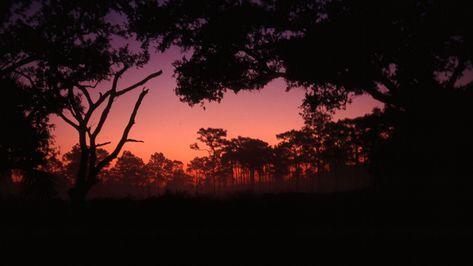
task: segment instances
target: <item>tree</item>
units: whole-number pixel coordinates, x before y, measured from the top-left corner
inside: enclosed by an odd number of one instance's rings
[[[276,135],[281,142],[277,145],[287,150],[288,160],[291,166],[291,172],[296,184],[296,188],[299,189],[300,184],[300,180],[304,172],[307,167],[306,165],[310,162],[311,157],[308,151],[312,147],[310,141],[307,134],[303,131],[293,130]]]
[[[196,157],[193,159],[188,163],[187,170],[190,174],[194,176],[194,180],[196,192],[196,196],[199,192],[201,188],[202,182],[212,175],[212,170],[210,166],[211,165],[208,157]]]
[[[110,171],[111,179],[122,188],[121,192],[127,195],[137,194],[133,193],[147,186],[147,178],[145,166],[143,160],[132,153],[128,151],[124,151],[122,155],[117,160],[116,164],[112,167]]]
[[[223,156],[224,160],[237,163],[243,168],[248,170],[250,174],[250,179],[251,185],[255,185],[255,174],[258,173],[258,181],[261,182],[264,178],[264,169],[269,163],[271,158],[272,152],[271,147],[265,142],[261,140],[244,137],[239,136],[238,138],[231,139],[226,146],[224,155]]]
[[[8,196],[11,180],[12,171],[30,172],[47,163],[48,156],[52,156],[52,150],[50,147],[50,126],[48,125],[47,110],[34,111],[38,103],[37,99],[28,86],[24,86],[11,78],[0,79],[1,88],[0,97],[0,124],[4,126],[0,132],[0,198],[4,196]]]
[[[375,161],[395,162],[399,166],[388,174],[410,181],[414,192],[423,187],[432,186],[434,195],[449,188],[453,195],[470,195],[473,187],[468,166],[473,157],[469,151],[473,148],[472,129],[468,125],[472,123],[470,104],[473,98],[471,73],[473,69],[473,29],[470,22],[471,6],[465,1],[395,1],[391,2],[330,0],[322,1],[253,1],[219,1],[188,1],[168,2],[161,5],[147,5],[148,8],[159,10],[154,14],[169,12],[168,16],[178,18],[163,36],[160,27],[140,27],[140,17],[134,22],[139,36],[148,40],[164,40],[188,50],[192,53],[176,62],[177,92],[183,101],[194,104],[207,100],[220,100],[226,91],[256,90],[277,78],[285,79],[289,87],[305,87],[307,92],[304,104],[315,110],[320,109],[333,110],[344,106],[352,95],[367,94],[385,104],[393,116],[383,118],[395,128],[387,144],[376,154],[387,157]],[[143,20],[161,23],[160,18],[148,12],[152,19]],[[452,155],[445,159],[444,154]],[[163,47],[162,41],[157,47]]]
[[[63,155],[62,159],[65,165],[64,166],[64,170],[66,175],[72,184],[75,182],[75,178],[77,173],[78,172],[80,167],[81,149],[79,144],[75,144],[71,149],[71,150]],[[109,153],[105,150],[99,147],[96,151],[98,160],[102,160],[109,156]]]
[[[413,108],[427,95],[435,94],[424,90],[431,85],[451,89],[458,86],[458,80],[466,70],[471,70],[471,27],[468,21],[470,8],[463,2],[447,3],[443,1],[424,1],[417,3],[410,1],[398,1],[386,4],[375,1],[299,1],[291,3],[275,0],[261,2],[250,0],[236,2],[222,0],[218,1],[205,1],[197,5],[192,1],[170,2],[164,5],[146,6],[160,12],[168,11],[177,18],[177,25],[164,34],[167,39],[184,48],[193,50],[192,57],[175,62],[178,82],[177,92],[189,103],[198,103],[205,99],[220,100],[225,90],[259,89],[273,79],[282,77],[291,85],[305,86],[308,90],[308,100],[314,105],[324,105],[328,107],[338,107],[345,102],[350,93],[367,93],[384,103],[398,107]],[[135,20],[136,31],[144,38],[162,37],[163,33],[152,27],[140,27]],[[436,80],[440,71],[450,78]],[[155,23],[161,23],[160,18],[154,17]],[[228,67],[221,68],[222,63]]]
[[[127,44],[122,45],[114,39],[130,39],[127,23],[123,23],[124,12],[129,12],[131,7],[127,1],[87,2],[80,3],[58,0],[41,0],[39,1],[24,1],[17,4],[12,2],[2,11],[1,46],[3,52],[0,58],[0,78],[7,79],[12,78],[32,90],[37,99],[39,110],[24,108],[23,112],[34,114],[39,113],[44,117],[54,112],[78,131],[81,150],[80,166],[70,196],[73,201],[82,201],[92,186],[98,181],[97,176],[100,171],[117,156],[126,142],[137,141],[127,138],[140,105],[148,90],[143,89],[138,98],[121,138],[109,156],[98,162],[96,149],[105,144],[95,142],[116,98],[143,86],[147,81],[160,75],[161,71],[154,72],[139,82],[119,90],[118,81],[129,68],[142,66],[149,58],[146,48],[130,50]],[[95,87],[101,88],[108,80],[112,83],[109,90],[102,92],[96,98],[91,92]],[[99,121],[95,128],[90,125],[90,118],[98,113]],[[47,112],[42,111],[51,105],[55,107]]]
[[[154,184],[156,189],[156,193],[159,194],[160,192],[160,188],[164,187],[172,177],[173,173],[173,161],[165,157],[163,153],[155,153],[151,155],[151,157],[146,165],[146,169],[149,180],[149,185]]]
[[[193,185],[193,180],[191,176],[185,173],[183,167],[183,163],[180,161],[176,160],[172,161],[172,174],[167,183],[166,186],[167,191],[174,191],[175,193],[179,193],[188,192],[192,191]]]
[[[71,118],[60,112],[59,116],[76,130],[79,134],[79,144],[81,148],[81,156],[79,170],[76,178],[75,187],[70,191],[71,199],[78,201],[82,201],[92,186],[98,182],[97,176],[102,169],[118,156],[125,143],[130,142],[143,142],[128,137],[135,120],[139,108],[148,90],[144,88],[140,93],[126,126],[119,141],[111,153],[102,160],[98,160],[97,153],[97,148],[111,143],[110,142],[100,143],[96,143],[97,138],[103,127],[115,100],[126,93],[136,89],[143,85],[148,81],[160,75],[161,71],[156,72],[151,74],[142,80],[132,85],[119,90],[118,87],[118,80],[129,67],[126,63],[122,68],[114,74],[113,80],[111,88],[104,93],[95,101],[91,97],[88,91],[89,86],[77,85],[76,92],[73,87],[69,89],[68,96],[70,100],[69,105],[66,109],[71,114]],[[94,129],[90,124],[90,119],[101,105],[105,105],[99,117],[99,121]],[[83,94],[87,100],[88,108],[84,111],[80,98]]]
[[[200,128],[197,133],[198,135],[197,140],[204,144],[207,148],[200,148],[197,143],[190,145],[190,148],[196,150],[203,150],[207,152],[209,160],[208,161],[211,172],[210,175],[212,179],[213,192],[216,193],[216,179],[218,174],[222,175],[224,171],[222,171],[221,159],[222,153],[227,142],[225,138],[227,135],[227,131],[219,128]]]
[[[20,195],[27,199],[42,200],[49,200],[57,197],[62,198],[67,197],[66,192],[69,186],[70,185],[66,176],[63,162],[57,158],[57,152],[53,152],[46,157],[46,162],[40,165],[34,169],[24,170],[21,173],[22,179],[20,183]]]

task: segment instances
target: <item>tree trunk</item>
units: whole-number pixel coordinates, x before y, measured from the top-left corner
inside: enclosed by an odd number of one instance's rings
[[[86,199],[87,195],[91,189],[97,182],[96,176],[92,175],[91,175],[84,179],[86,180],[81,182],[77,182],[68,192],[71,202],[74,205],[80,205],[84,203]]]
[[[254,187],[255,183],[255,171],[257,170],[251,169],[250,170],[250,182],[252,187]]]
[[[213,189],[213,193],[215,196],[216,192],[216,178],[214,173],[212,176]]]
[[[86,197],[90,189],[90,186],[86,186],[85,184],[83,185],[76,185],[68,191],[69,197],[72,204],[73,205],[75,206],[80,205],[84,203],[86,199]]]

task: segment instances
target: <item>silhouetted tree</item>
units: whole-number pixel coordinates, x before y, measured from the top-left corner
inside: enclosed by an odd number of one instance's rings
[[[132,22],[140,37],[149,41],[157,40],[160,48],[173,43],[191,52],[176,63],[177,93],[183,101],[196,104],[206,100],[220,100],[226,90],[235,91],[260,89],[276,78],[283,78],[290,87],[304,87],[307,91],[305,104],[313,110],[339,108],[345,105],[352,95],[368,94],[385,104],[392,116],[386,118],[395,129],[386,144],[378,149],[376,162],[399,166],[384,165],[394,172],[383,174],[399,180],[415,193],[423,189],[435,188],[432,192],[434,196],[449,189],[455,195],[470,196],[473,187],[468,166],[473,157],[469,151],[473,148],[472,133],[471,103],[473,98],[471,73],[473,69],[473,29],[470,22],[471,7],[467,1],[394,1],[387,3],[379,1],[282,1],[278,0],[260,1],[228,1],[224,0],[195,2],[191,0],[139,5],[150,10]],[[161,21],[170,17],[177,18],[166,34],[162,34],[163,27],[153,27],[143,23],[151,21],[161,26]],[[168,11],[168,16],[158,16]],[[401,187],[395,186],[394,192]]]
[[[164,188],[164,187],[172,177],[173,173],[173,161],[165,157],[163,153],[155,153],[151,155],[151,157],[146,165],[146,169],[149,180],[148,181],[150,186],[154,185],[155,190],[158,195],[160,194],[160,189]]]
[[[143,98],[148,92],[144,89],[140,94],[119,142],[107,158],[101,161],[97,161],[96,149],[104,144],[95,142],[100,132],[114,102],[119,97],[142,86],[149,80],[160,75],[160,71],[154,73],[136,83],[119,90],[118,83],[119,79],[129,68],[142,66],[149,58],[147,50],[137,48],[131,51],[128,46],[114,40],[120,39],[129,40],[130,35],[122,13],[131,11],[128,1],[86,2],[78,2],[47,0],[37,1],[23,1],[16,4],[11,1],[9,6],[2,10],[2,25],[0,29],[2,54],[0,58],[0,79],[13,78],[18,82],[28,85],[40,101],[38,105],[42,110],[51,103],[57,107],[45,115],[54,112],[78,131],[81,150],[80,166],[70,195],[73,200],[80,201],[84,199],[88,191],[97,181],[97,175],[111,160],[115,159],[126,142],[133,141],[128,136]],[[97,86],[101,87],[104,83],[111,80],[110,90],[100,92],[97,98],[90,92]],[[95,128],[90,125],[90,118],[98,112],[99,121]],[[35,109],[26,111],[35,114]]]
[[[224,160],[236,163],[243,169],[247,169],[249,172],[250,181],[251,185],[255,185],[255,174],[258,173],[258,181],[261,182],[264,180],[265,171],[265,167],[267,167],[271,159],[272,151],[270,146],[265,142],[261,140],[244,137],[239,136],[238,138],[232,139],[226,144],[225,152],[223,156]]]
[[[148,92],[148,89],[143,89],[139,95],[131,114],[128,122],[117,144],[111,153],[102,160],[98,160],[97,153],[97,148],[111,143],[110,142],[100,143],[96,142],[97,138],[103,127],[115,100],[121,96],[144,85],[147,81],[160,75],[161,71],[155,72],[142,80],[128,87],[118,90],[118,81],[123,74],[129,68],[128,63],[124,63],[122,68],[114,74],[111,88],[101,95],[95,102],[88,92],[89,87],[81,85],[76,86],[77,90],[76,92],[73,87],[69,89],[68,96],[70,100],[66,109],[71,114],[71,118],[60,112],[59,116],[76,130],[79,134],[79,143],[81,150],[81,156],[79,170],[76,179],[75,186],[70,190],[71,197],[75,200],[80,201],[84,199],[88,191],[92,186],[98,182],[97,176],[102,169],[117,157],[117,156],[126,142],[143,142],[128,137],[132,127],[134,125],[136,116],[143,99]],[[104,107],[99,116],[99,121],[95,128],[92,128],[90,119],[102,104]],[[88,106],[84,111],[80,98],[83,94],[86,98]]]
[[[66,197],[66,192],[69,187],[69,184],[66,176],[63,162],[57,158],[57,152],[52,151],[46,158],[46,161],[35,168],[26,170],[25,169],[15,172],[21,176],[19,195],[27,199],[40,200],[48,200],[59,197],[62,198]]]
[[[308,88],[308,98],[314,100],[313,104],[336,107],[346,100],[350,92],[358,93],[365,92],[384,103],[405,108],[433,93],[420,89],[436,83],[448,89],[455,87],[458,80],[467,69],[471,69],[471,27],[469,22],[469,8],[465,2],[423,1],[419,2],[399,1],[386,4],[375,1],[299,1],[291,3],[275,0],[261,2],[250,0],[236,2],[221,0],[198,3],[191,1],[170,2],[163,5],[146,3],[146,8],[156,11],[155,16],[167,11],[175,14],[177,23],[165,35],[168,41],[193,50],[192,58],[177,61],[178,93],[191,103],[197,103],[205,99],[217,100],[221,98],[224,90],[258,89],[273,79],[283,77],[291,85],[300,85]],[[161,28],[139,27],[139,21],[134,21],[138,35],[149,38],[162,37]],[[449,79],[436,80],[438,72],[444,73]],[[168,17],[153,17],[153,22],[159,23]],[[418,87],[414,94],[408,87]],[[145,11],[143,16],[154,14]],[[415,93],[419,98],[412,98]],[[407,85],[417,79],[411,86]]]
[[[195,194],[199,194],[202,184],[203,186],[203,181],[205,181],[207,177],[211,176],[213,172],[212,169],[211,164],[208,157],[196,157],[189,162],[187,166],[187,170],[190,174],[194,176],[195,190]]]
[[[9,194],[9,188],[11,188],[11,173],[15,170],[25,172],[31,172],[46,164],[48,156],[52,156],[52,150],[50,147],[50,128],[47,115],[50,111],[45,107],[41,107],[38,99],[28,86],[19,83],[15,80],[10,78],[0,79],[0,114],[0,124],[4,126],[0,132],[0,198]]]
[[[116,164],[110,169],[110,183],[115,183],[120,187],[120,191],[119,191],[122,196],[129,195],[138,195],[142,196],[140,192],[147,186],[147,178],[145,166],[143,160],[132,153],[128,151],[124,151],[122,156],[118,157]]]
[[[290,151],[286,145],[276,145],[273,149],[273,153],[271,159],[271,173],[275,182],[279,187],[284,182],[285,177],[289,175],[291,163],[290,158]]]
[[[224,172],[222,168],[221,159],[222,153],[227,142],[226,138],[227,134],[226,130],[218,128],[200,128],[197,133],[198,135],[197,140],[204,144],[207,147],[202,148],[196,143],[190,145],[191,149],[198,150],[202,150],[207,152],[208,154],[209,161],[208,161],[211,172],[211,176],[212,182],[213,192],[216,193],[216,187],[217,175],[221,176]]]
[[[192,176],[189,175],[185,173],[182,162],[174,160],[173,162],[172,160],[172,174],[168,181],[167,185],[166,183],[166,188],[168,191],[172,191],[176,193],[180,193],[191,192],[193,189],[194,185]]]
[[[72,184],[75,182],[75,179],[80,167],[81,150],[79,144],[75,144],[71,149],[71,150],[63,155],[62,159],[65,165],[64,166],[64,171],[66,175]],[[109,156],[109,153],[105,150],[99,147],[96,151],[98,160],[102,160]],[[100,177],[97,178],[101,179]]]

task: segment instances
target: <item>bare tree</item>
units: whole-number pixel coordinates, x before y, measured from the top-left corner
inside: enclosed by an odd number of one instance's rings
[[[79,135],[80,157],[79,169],[76,176],[74,186],[70,189],[69,194],[72,201],[79,202],[84,200],[88,192],[98,181],[97,174],[106,166],[117,157],[126,142],[144,142],[142,141],[129,138],[130,131],[135,122],[136,115],[142,102],[148,91],[148,89],[143,88],[135,104],[127,124],[122,133],[122,135],[115,147],[110,154],[101,160],[97,159],[97,148],[106,145],[111,144],[111,142],[99,143],[96,142],[98,136],[103,128],[104,124],[108,117],[113,104],[117,98],[127,93],[135,90],[145,85],[148,81],[161,75],[163,71],[158,71],[151,74],[140,81],[122,89],[118,89],[119,80],[125,72],[129,69],[129,65],[125,65],[113,75],[113,80],[110,89],[99,95],[98,99],[94,100],[90,93],[90,89],[96,88],[97,84],[93,85],[88,85],[78,84],[71,86],[67,89],[67,95],[68,101],[64,110],[57,115],[75,129]],[[96,126],[91,125],[91,117],[98,112],[99,121]],[[83,106],[83,99],[85,99],[87,106]],[[100,114],[101,107],[103,108]]]

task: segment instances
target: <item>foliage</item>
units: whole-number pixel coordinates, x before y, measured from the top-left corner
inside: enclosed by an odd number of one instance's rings
[[[370,160],[376,167],[382,193],[401,194],[397,191],[407,191],[412,197],[434,197],[445,192],[454,197],[470,197],[473,187],[468,166],[473,157],[470,152],[473,148],[471,106],[473,99],[473,42],[473,30],[470,16],[472,9],[467,1],[374,1],[323,0],[319,1],[246,0],[240,1],[188,1],[184,0],[145,5],[152,10],[157,10],[161,13],[146,12],[133,23],[139,36],[160,48],[173,44],[190,52],[175,63],[176,91],[183,101],[193,105],[209,100],[220,101],[227,91],[258,90],[274,79],[285,79],[288,89],[301,86],[307,90],[303,105],[312,112],[331,111],[343,108],[353,95],[367,94],[385,104],[386,113],[378,117],[383,126],[389,124],[390,138],[378,145],[370,145]],[[325,143],[331,152],[326,159],[332,160],[346,149],[346,144],[334,138],[332,143]],[[330,124],[332,134],[349,135],[351,131]],[[154,14],[168,13],[162,19],[176,18],[173,22],[167,24]],[[161,25],[142,27],[142,19]]]

